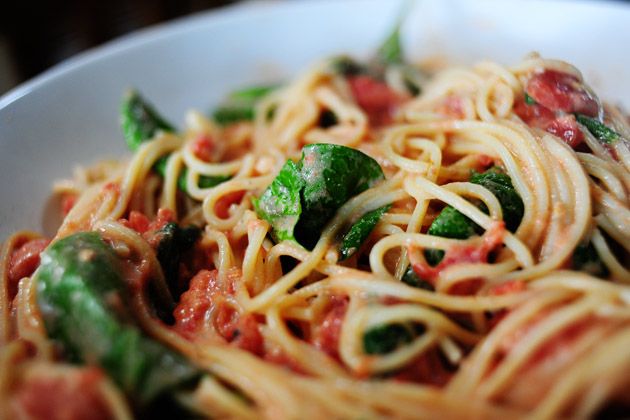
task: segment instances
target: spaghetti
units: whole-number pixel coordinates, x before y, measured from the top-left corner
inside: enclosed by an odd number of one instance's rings
[[[587,418],[599,413],[628,412],[630,353],[630,199],[630,132],[626,117],[612,105],[602,104],[572,65],[532,55],[513,68],[484,61],[470,68],[450,68],[428,75],[399,62],[376,70],[345,59],[323,61],[286,86],[266,90],[256,105],[252,122],[239,115],[221,124],[192,111],[186,118],[186,129],[176,132],[148,106],[135,115],[154,124],[151,135],[135,144],[136,151],[128,163],[109,162],[78,171],[74,179],[56,184],[68,211],[52,243],[24,231],[6,240],[2,257],[0,395],[5,414],[27,419],[63,412],[75,417],[126,418],[147,409],[106,366],[84,355],[77,366],[69,354],[50,327],[50,308],[41,308],[53,248],[81,232],[95,232],[125,265],[122,298],[128,307],[128,323],[138,326],[144,337],[182,356],[200,374],[159,394],[173,396],[177,408],[205,416],[233,418]],[[132,137],[140,132],[129,122],[124,133]],[[45,248],[40,269],[33,273]]]

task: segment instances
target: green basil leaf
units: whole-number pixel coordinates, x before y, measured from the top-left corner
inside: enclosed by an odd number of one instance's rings
[[[601,141],[606,144],[612,144],[619,138],[619,134],[602,123],[598,120],[581,114],[576,114],[576,118],[578,122],[586,127],[595,137]]]
[[[300,194],[304,184],[300,173],[299,165],[288,159],[285,164],[275,179],[259,199],[254,199],[254,204],[256,211],[260,217],[269,222],[272,228],[271,234],[276,242],[289,239],[294,239],[294,229],[302,212],[302,208]]]
[[[383,215],[392,205],[387,205],[366,213],[358,220],[355,222],[343,237],[340,249],[340,260],[345,260],[354,254],[360,247],[370,234]]]

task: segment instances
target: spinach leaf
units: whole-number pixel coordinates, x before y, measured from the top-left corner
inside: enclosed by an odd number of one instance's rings
[[[61,239],[53,243],[41,256],[41,263],[34,276],[37,292],[37,301],[49,336],[58,341],[73,362],[98,364],[129,396],[141,406],[145,406],[155,401],[158,396],[171,389],[180,387],[200,376],[200,371],[177,353],[147,336],[131,322],[132,317],[127,308],[123,268],[120,260],[111,247],[96,232],[82,232]]]
[[[346,56],[340,56],[332,59],[330,63],[333,72],[347,77],[350,76],[354,76],[368,73],[368,69],[363,65],[359,63],[350,57]]]
[[[406,270],[401,280],[408,285],[413,287],[418,288],[429,291],[436,291],[433,285],[427,281],[420,278],[417,274],[413,269],[413,268],[410,264]]]
[[[121,109],[121,122],[123,133],[129,149],[135,152],[141,144],[150,140],[160,130],[171,132],[175,131],[172,125],[164,120],[164,119],[136,90],[132,90],[124,97]],[[199,178],[199,188],[208,188],[219,184],[231,178],[230,176],[211,176],[201,175]],[[166,170],[168,156],[161,156],[152,167],[160,176],[164,177]],[[180,173],[177,182],[178,187],[182,192],[187,193],[186,179],[187,171],[186,167]]]
[[[524,102],[528,105],[536,105],[537,103],[534,98],[533,98],[525,92],[524,95]]]
[[[387,205],[366,213],[358,220],[355,222],[342,238],[342,242],[340,248],[340,261],[347,259],[355,253],[367,238],[381,218],[384,213],[391,207],[391,205]]]
[[[503,216],[507,229],[513,232],[518,228],[524,213],[524,204],[512,184],[510,177],[497,167],[493,167],[483,173],[474,173],[469,182],[485,187],[494,194],[501,205]],[[430,226],[427,233],[432,235],[456,239],[466,239],[475,234],[480,234],[483,230],[470,219],[451,206],[447,206],[443,209]],[[426,249],[425,257],[430,265],[435,266],[441,261],[444,255],[444,250]],[[487,214],[487,208],[481,202],[478,207]]]
[[[400,37],[400,23],[398,23],[394,29],[377,50],[375,60],[380,64],[384,66],[395,64],[402,64],[404,60],[403,52]]]
[[[524,212],[524,205],[522,200],[514,188],[510,178],[507,174],[501,172],[498,168],[494,167],[483,173],[476,173],[472,175],[470,182],[484,187],[490,191],[498,200],[502,208],[503,218],[507,229],[512,232],[515,232],[521,222]],[[483,211],[487,212],[487,208]]]
[[[232,176],[224,175],[209,176],[207,175],[201,175],[198,179],[198,188],[207,188],[215,186],[230,179]],[[177,179],[177,185],[179,190],[185,193],[188,193],[186,178],[188,172],[188,168],[184,167],[180,172]],[[167,157],[166,155],[157,160],[153,168],[159,175],[164,176],[166,171]]]
[[[253,200],[256,211],[259,216],[270,223],[272,228],[271,235],[276,242],[289,239],[294,239],[294,229],[302,212],[302,208],[300,194],[304,184],[300,171],[300,163],[297,164],[290,160],[287,161],[270,186],[265,191],[261,197]]]
[[[471,220],[452,206],[446,206],[434,220],[428,229],[427,234],[437,236],[455,239],[466,239],[477,233],[480,228]],[[445,254],[444,250],[434,249],[426,249],[424,253],[426,261],[432,266],[437,265],[443,258]]]
[[[136,151],[140,145],[154,136],[158,130],[170,132],[174,131],[173,126],[160,116],[154,108],[146,101],[142,98],[138,92],[134,90],[130,90],[123,100],[121,108],[121,124],[124,136],[128,146],[131,151]]]
[[[424,332],[424,325],[417,323],[396,323],[377,326],[371,328],[364,333],[363,342],[364,351],[368,354],[384,354],[389,353],[395,350],[399,347],[410,342],[416,337],[420,335]]]
[[[579,123],[583,125],[598,139],[602,142],[606,144],[612,144],[619,138],[619,134],[596,119],[580,114],[575,114],[576,118]]]
[[[609,275],[609,271],[601,259],[594,246],[591,241],[589,241],[578,244],[574,251],[571,262],[573,270],[586,272],[594,276],[606,278]]]
[[[474,235],[477,231],[475,223],[452,206],[446,206],[434,220],[430,226],[427,232],[430,235],[439,236],[447,238],[460,239],[466,239]]]
[[[296,240],[308,248],[314,246],[323,228],[341,206],[352,197],[370,188],[378,181],[384,179],[384,175],[378,163],[373,159],[360,151],[348,147],[330,144],[314,144],[303,147],[300,172],[304,185],[301,195],[303,212],[296,226]]]
[[[329,110],[324,110],[320,115],[318,122],[318,126],[322,128],[328,128],[337,124],[338,123],[338,119],[334,112],[333,112]]]
[[[161,266],[168,285],[172,294],[177,298],[184,290],[179,290],[178,279],[180,262],[183,254],[190,250],[202,233],[199,227],[192,225],[185,227],[180,227],[177,223],[169,222],[161,229],[156,234],[159,240],[156,252],[157,258]]]
[[[272,237],[277,241],[288,239],[295,240],[307,248],[314,246],[323,228],[341,206],[352,197],[371,187],[385,177],[382,170],[375,160],[359,151],[348,147],[330,144],[313,144],[303,147],[300,161],[296,163],[288,161],[274,180],[259,199],[254,201],[255,208],[260,217],[270,222],[272,229]]]
[[[227,98],[213,113],[213,119],[219,124],[226,125],[241,121],[252,121],[255,117],[255,106],[262,98],[277,88],[277,85],[268,85],[266,86],[255,86],[232,92]]]

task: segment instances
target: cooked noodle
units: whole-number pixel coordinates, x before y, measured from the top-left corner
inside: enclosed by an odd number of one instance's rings
[[[123,256],[146,274],[141,280],[130,278],[129,300],[133,316],[146,334],[176,350],[208,373],[193,390],[177,391],[180,403],[197,413],[213,417],[256,418],[518,418],[590,417],[613,402],[630,407],[626,390],[630,383],[630,269],[630,157],[627,119],[615,108],[606,104],[607,124],[622,136],[614,144],[604,144],[583,128],[583,145],[576,151],[552,133],[526,124],[514,110],[531,76],[549,68],[583,79],[577,70],[565,63],[532,56],[512,68],[485,61],[470,68],[449,68],[432,75],[418,97],[405,96],[388,122],[376,125],[357,103],[345,77],[332,71],[325,61],[258,102],[255,121],[220,126],[195,111],[186,116],[186,129],[178,133],[160,132],[150,141],[143,143],[128,163],[103,163],[55,186],[58,193],[79,195],[53,241],[79,231],[97,231]],[[379,162],[387,179],[348,200],[329,221],[310,250],[292,240],[272,242],[270,223],[259,216],[252,203],[272,182],[287,159],[298,160],[304,144],[333,143],[359,149]],[[159,208],[171,210],[180,224],[194,223],[204,229],[195,249],[207,256],[205,270],[216,270],[216,281],[225,296],[214,297],[241,318],[252,314],[264,344],[259,354],[236,346],[218,332],[210,312],[197,334],[187,335],[155,314],[155,299],[176,305],[152,246],[126,222],[134,210],[154,219]],[[12,254],[36,234],[18,233],[4,243],[0,297],[0,405],[19,412],[19,391],[30,375],[55,376],[78,369],[58,356],[40,318],[32,277],[22,278],[13,297],[9,277]],[[504,228],[502,204],[488,189],[468,181],[472,172],[482,172],[494,163],[508,175],[525,208],[521,222],[513,233]],[[487,249],[491,259],[462,258],[440,268],[431,280],[434,291],[410,286],[401,280],[408,266],[426,266],[424,250]],[[340,262],[338,243],[344,229],[366,213],[392,203],[365,243],[352,258]],[[363,344],[368,330],[391,324],[420,326],[421,332],[389,352],[367,354]],[[461,240],[427,234],[427,229],[447,204],[480,226],[479,234]],[[96,393],[114,418],[130,418],[132,410],[114,383],[102,374]],[[599,276],[572,270],[571,259],[577,246],[589,241],[607,272]],[[215,142],[212,161],[202,160],[192,146],[203,135]],[[336,347],[328,347],[318,338],[337,321]],[[218,186],[199,188],[200,176],[232,176]],[[170,153],[163,180],[151,170],[158,158]],[[323,111],[333,112],[338,121],[328,128],[318,123]],[[185,167],[187,196],[177,189],[177,179]],[[282,267],[287,258],[296,262],[293,268]],[[217,210],[229,199],[226,215]],[[148,294],[148,282],[158,293]]]

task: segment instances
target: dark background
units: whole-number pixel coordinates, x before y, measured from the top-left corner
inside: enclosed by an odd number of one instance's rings
[[[238,0],[54,0],[42,1],[8,0],[0,8],[0,95],[19,83],[31,78],[51,66],[83,50],[103,43],[111,39],[140,28],[193,13],[234,3]]]

